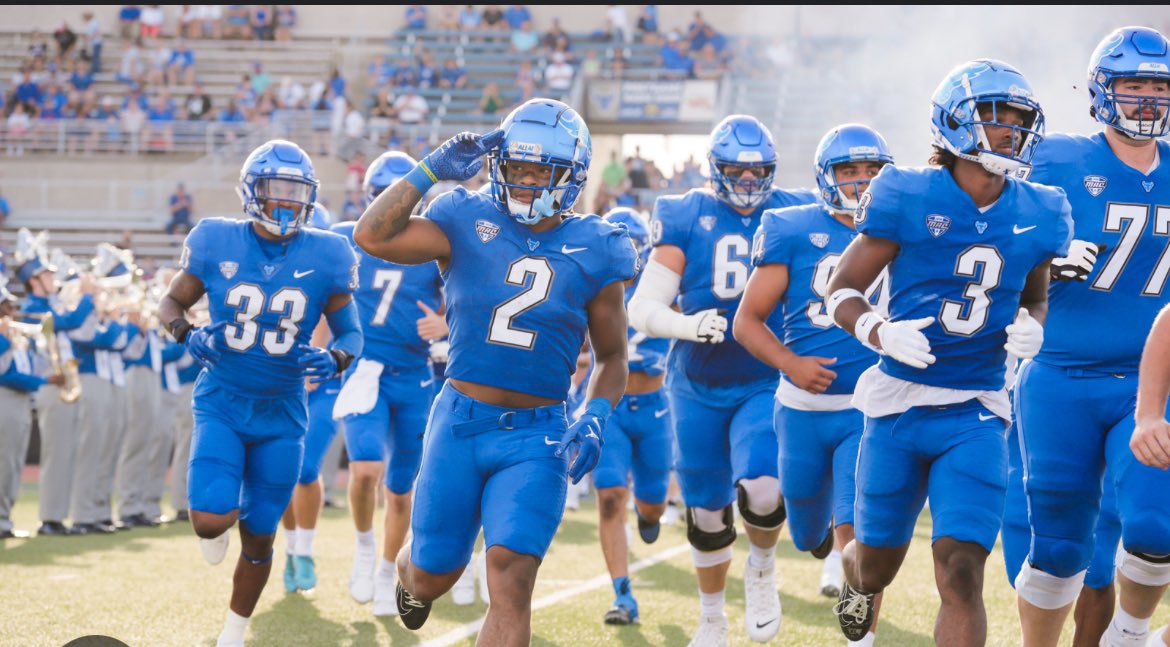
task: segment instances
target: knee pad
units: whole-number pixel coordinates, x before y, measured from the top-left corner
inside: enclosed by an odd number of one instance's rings
[[[1064,578],[1071,577],[1087,568],[1092,559],[1093,547],[1091,540],[1087,542],[1080,542],[1064,539],[1037,535],[1032,540],[1032,551],[1027,561],[1033,563],[1045,572],[1054,576]]]
[[[731,561],[733,556],[732,549],[730,545],[716,551],[702,551],[696,548],[692,547],[692,557],[694,565],[698,568],[704,568],[716,566]]]
[[[1017,594],[1031,604],[1041,609],[1051,610],[1063,608],[1076,600],[1082,588],[1086,571],[1081,571],[1070,577],[1059,577],[1037,569],[1025,560],[1014,582]]]
[[[778,480],[772,477],[760,477],[753,479],[745,479],[736,483],[737,498],[740,515],[747,524],[765,530],[774,530],[779,528],[786,519],[786,510],[778,485]],[[776,501],[770,501],[774,495]]]
[[[1115,559],[1117,570],[1127,578],[1141,585],[1155,587],[1164,586],[1170,583],[1170,555],[1156,556],[1130,553],[1120,546]]]
[[[737,536],[734,526],[734,513],[730,504],[720,511],[713,511],[701,508],[690,507],[686,508],[687,534],[688,541],[697,551],[710,552],[730,547],[734,542]]]

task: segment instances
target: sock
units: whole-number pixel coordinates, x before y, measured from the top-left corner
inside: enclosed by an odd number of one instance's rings
[[[396,563],[382,558],[379,561],[377,575],[388,578],[392,578],[396,577],[397,573]]]
[[[239,615],[229,609],[228,611],[223,630],[220,636],[220,640],[227,641],[243,641],[246,630],[250,619]]]
[[[765,570],[773,566],[775,559],[775,547],[761,548],[749,542],[749,553],[748,562],[749,566],[756,569]]]
[[[864,636],[860,641],[848,641],[848,645],[851,647],[873,647],[876,634],[871,631]]]
[[[1133,617],[1126,612],[1118,605],[1110,625],[1110,629],[1118,630],[1114,633],[1120,633],[1124,632],[1130,635],[1139,636],[1147,634],[1149,630],[1150,618],[1141,619]]]
[[[361,548],[373,548],[375,545],[375,536],[373,528],[364,532],[358,531],[356,534],[357,542],[357,546]]]
[[[626,595],[630,593],[631,589],[630,581],[628,576],[620,576],[622,577],[613,578],[612,582],[615,593],[618,596]]]
[[[286,552],[289,556],[298,554],[298,534],[295,529],[285,530],[286,542]]]
[[[701,591],[699,595],[700,599],[701,616],[720,616],[724,614],[725,598],[725,592],[721,591],[714,593],[705,593]]]
[[[296,531],[298,540],[297,545],[298,550],[297,555],[311,557],[313,554],[313,543],[315,536],[315,528],[305,528],[297,527]]]

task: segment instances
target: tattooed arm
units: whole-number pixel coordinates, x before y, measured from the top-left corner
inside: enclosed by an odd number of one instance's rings
[[[405,264],[418,264],[436,260],[445,263],[451,251],[449,241],[439,227],[428,219],[411,216],[422,196],[418,188],[402,178],[382,192],[363,213],[354,230],[354,240],[363,250],[372,255],[393,262]]]

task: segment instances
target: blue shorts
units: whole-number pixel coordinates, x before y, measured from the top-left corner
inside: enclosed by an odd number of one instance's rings
[[[993,547],[1002,522],[1007,478],[1007,453],[1004,420],[993,414],[975,399],[954,405],[913,407],[905,412],[879,418],[866,417],[858,455],[855,512],[855,536],[864,545],[881,548],[901,547],[909,542],[926,499],[930,498],[933,523],[932,542],[944,537],[978,544],[990,552]]]
[[[188,475],[188,494],[192,510],[224,515],[239,508],[239,520],[252,534],[265,535],[274,533],[296,485],[302,460],[303,442],[308,423],[307,406],[303,395],[276,399],[252,399],[236,395],[214,384],[203,371],[196,382],[193,394],[194,425]]]
[[[633,474],[633,490],[636,499],[649,504],[665,503],[672,453],[669,422],[669,407],[662,389],[648,394],[624,396],[609,418],[604,430],[604,445],[598,467],[592,472],[595,488],[627,487],[629,474]]]
[[[334,379],[321,384],[308,394],[309,424],[304,443],[304,456],[298,481],[299,485],[315,482],[319,477],[324,457],[332,443],[339,425],[332,419],[332,410],[340,389],[340,379]]]
[[[568,456],[553,456],[567,427],[564,403],[531,409],[510,409],[481,402],[462,394],[447,382],[434,402],[424,441],[423,456],[412,509],[411,562],[429,573],[441,574],[455,571],[467,565],[482,521],[486,548],[499,545],[517,553],[532,555],[542,560],[561,521],[567,484]]]
[[[379,381],[378,399],[373,409],[364,414],[345,417],[345,434],[348,456],[351,461],[382,461],[389,457],[389,465],[385,472],[385,484],[393,493],[403,495],[412,490],[422,457],[423,438],[431,405],[435,395],[435,380],[429,366],[405,369],[384,368]]]
[[[1009,478],[1001,540],[1009,585],[1014,586],[1014,582],[1030,549],[1031,537],[1023,479],[1024,475],[1020,450],[1017,425],[1013,424],[1009,431],[1008,443],[1009,457]],[[1115,492],[1111,479],[1108,474],[1104,480],[1101,507],[1094,534],[1096,540],[1093,554],[1084,583],[1087,588],[1100,589],[1109,586],[1114,580],[1116,550],[1121,533],[1120,520],[1117,513]]]
[[[852,524],[854,519],[855,480],[858,449],[864,425],[864,415],[854,409],[835,411],[806,411],[789,408],[776,401],[774,423],[779,445],[780,481],[793,541],[798,550],[809,551],[821,544],[831,523],[835,525]]]
[[[719,511],[736,499],[735,484],[741,480],[765,476],[778,477],[778,447],[772,423],[772,413],[774,383],[767,383],[746,393],[726,406],[714,406],[678,389],[667,389],[671,405],[671,415],[679,450],[677,469],[685,505]]]

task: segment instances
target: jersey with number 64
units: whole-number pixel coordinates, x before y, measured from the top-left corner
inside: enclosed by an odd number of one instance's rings
[[[937,362],[920,370],[883,355],[878,365],[883,372],[906,381],[947,388],[973,390],[998,390],[1004,388],[1006,327],[1014,321],[1028,273],[1052,257],[1066,255],[1072,236],[1071,210],[1063,190],[1008,178],[998,200],[982,212],[945,168],[900,168],[887,164],[863,194],[855,220],[858,231],[868,236],[891,240],[901,246],[898,255],[888,267],[890,279],[890,317],[897,322],[934,316],[935,320],[923,330]]]
[[[694,189],[681,196],[664,196],[656,199],[651,226],[653,244],[677,246],[685,254],[686,264],[680,285],[679,307],[687,315],[713,308],[719,309],[730,323],[738,308],[751,268],[751,242],[763,211],[815,203],[817,198],[812,191],[773,189],[772,195],[750,215],[743,216],[707,189]],[[668,379],[672,382],[682,376],[691,382],[710,387],[747,385],[777,379],[776,371],[756,359],[736,341],[729,330],[722,344],[710,344],[679,340],[674,342],[668,358]],[[773,330],[781,330],[784,315],[778,308],[767,322]]]
[[[1159,311],[1170,299],[1166,281],[1170,278],[1170,142],[1157,141],[1160,165],[1147,175],[1122,163],[1110,148],[1102,132],[1091,136],[1054,134],[1047,137],[1037,150],[1031,181],[1064,189],[1071,205],[1076,239],[1107,245],[1086,282],[1053,282],[1049,294],[1049,310],[1043,347],[1037,359],[1053,365],[1112,373],[1137,373],[1145,337]]]
[[[223,355],[206,376],[233,393],[247,397],[274,398],[299,394],[304,390],[302,374],[297,364],[297,346],[308,343],[331,295],[351,293],[357,286],[358,262],[345,238],[324,230],[302,228],[286,246],[258,238],[251,221],[210,218],[202,220],[186,237],[181,260],[182,269],[201,280],[207,293],[212,324],[228,322],[215,341]]]
[[[416,302],[421,302],[438,312],[442,299],[441,289],[442,283],[437,264],[433,262],[417,265],[401,265],[372,256],[354,245],[354,250],[360,259],[359,286],[354,296],[360,314],[364,343],[362,356],[396,368],[416,368],[428,364],[428,343],[417,334],[417,320],[425,314]],[[342,222],[332,226],[330,230],[343,236],[353,244],[354,222]]]
[[[439,226],[449,241],[452,253],[441,274],[445,282],[450,347],[446,376],[452,378],[557,400],[565,399],[588,326],[587,306],[607,284],[632,278],[637,272],[638,255],[624,229],[593,215],[567,215],[558,227],[538,234],[498,209],[490,194],[457,188],[434,199],[423,215]]]

